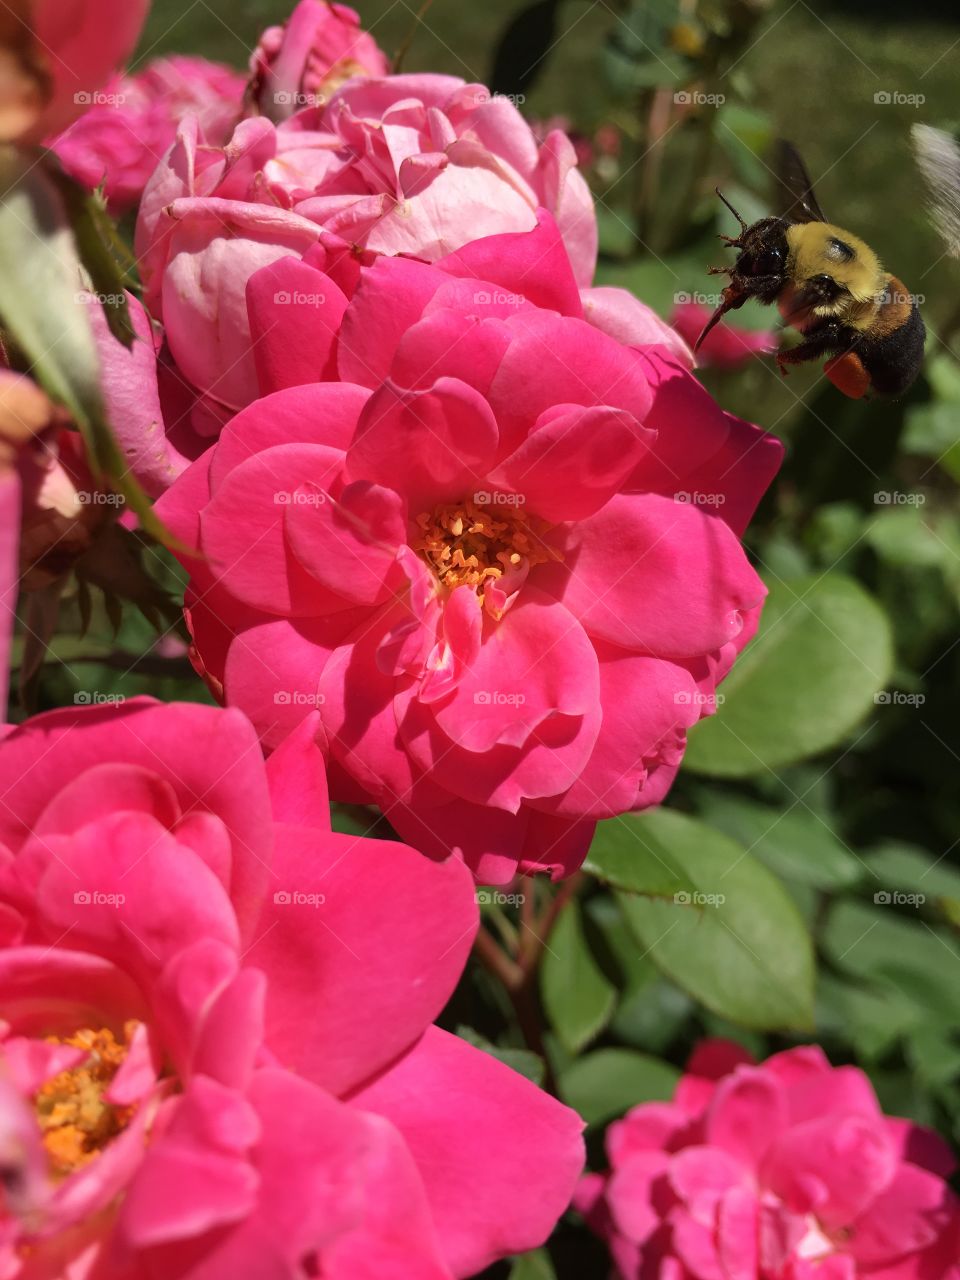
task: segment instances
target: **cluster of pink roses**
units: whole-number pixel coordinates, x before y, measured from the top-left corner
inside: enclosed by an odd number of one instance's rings
[[[0,736],[0,1270],[2,1280],[306,1280],[455,1280],[543,1242],[573,1197],[584,1164],[580,1117],[488,1054],[434,1025],[461,976],[478,924],[474,881],[506,883],[520,870],[567,875],[583,861],[597,820],[659,803],[678,772],[686,737],[756,626],[765,591],[739,541],[781,458],[779,442],[721,410],[693,377],[687,343],[625,291],[592,287],[597,245],[594,206],[563,131],[537,137],[510,102],[448,76],[396,76],[350,9],[310,0],[261,38],[246,91],[229,71],[175,58],[97,90],[129,52],[147,5],[33,2],[23,67],[60,63],[36,103],[27,90],[4,113],[47,138],[93,105],[55,144],[66,168],[122,208],[140,201],[137,241],[146,305],[130,298],[138,341],[121,347],[91,300],[108,410],[131,469],[154,498],[191,576],[186,601],[194,664],[225,709],[142,701],[43,714]],[[575,1198],[630,1280],[959,1280],[960,1223],[945,1150],[931,1134],[882,1116],[864,1076],[800,1049],[755,1066],[730,1046],[705,1045],[671,1103],[641,1106],[609,1132],[611,1174],[584,1179]],[[0,372],[0,497],[48,488],[44,520],[63,519],[81,458],[25,455],[25,439],[47,446],[57,412],[30,382]],[[405,844],[333,833],[327,783],[338,800],[380,806]],[[12,522],[0,520],[0,570],[11,576]]]
[[[738,540],[780,461],[780,443],[720,410],[689,373],[690,350],[673,330],[624,290],[592,287],[597,248],[595,211],[568,138],[556,129],[538,141],[511,101],[447,76],[359,74],[334,90],[302,47],[312,7],[262,44],[254,94],[261,106],[268,81],[285,99],[308,79],[319,101],[296,112],[247,117],[224,146],[212,146],[191,117],[145,188],[136,232],[146,309],[131,301],[141,340],[129,354],[100,327],[107,403],[126,456],[181,545],[192,550],[187,605],[195,664],[219,699],[245,710],[270,750],[314,707],[335,799],[379,805],[404,839],[439,857],[454,849],[484,881],[507,882],[519,869],[568,874],[583,860],[597,820],[660,802],[677,772],[690,725],[713,709],[715,688],[753,632],[764,592]],[[369,49],[352,60],[369,71]]]
[[[960,1275],[960,1203],[947,1182],[957,1165],[948,1146],[933,1131],[883,1115],[867,1076],[854,1067],[832,1068],[820,1049],[811,1045],[777,1054],[758,1065],[738,1044],[707,1040],[696,1049],[671,1103],[646,1103],[609,1128],[606,1141],[611,1171],[584,1177],[575,1201],[591,1225],[608,1243],[620,1278],[630,1280],[656,1276],[680,1280],[957,1280]]]

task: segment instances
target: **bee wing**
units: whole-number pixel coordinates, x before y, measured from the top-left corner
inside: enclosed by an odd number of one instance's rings
[[[926,125],[915,124],[911,131],[916,162],[928,187],[931,217],[951,256],[960,257],[960,146],[950,134]]]
[[[821,209],[813,190],[813,184],[802,160],[794,145],[780,138],[775,144],[775,166],[779,190],[778,213],[794,222],[828,222]]]

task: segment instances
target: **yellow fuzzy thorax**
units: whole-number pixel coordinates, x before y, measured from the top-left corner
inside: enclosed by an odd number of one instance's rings
[[[876,254],[863,240],[842,228],[830,223],[814,222],[793,224],[785,231],[789,250],[787,273],[797,287],[815,276],[828,275],[846,291],[835,301],[816,307],[814,312],[820,316],[835,316],[855,328],[866,327],[875,315],[882,297],[887,277]]]

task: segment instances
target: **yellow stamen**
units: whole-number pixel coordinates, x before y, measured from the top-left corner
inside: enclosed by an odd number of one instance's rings
[[[439,505],[431,512],[420,513],[414,520],[421,534],[412,545],[432,570],[443,587],[451,591],[461,585],[473,586],[482,607],[486,587],[503,576],[506,571],[562,558],[558,552],[544,542],[543,535],[550,527],[547,522],[521,514],[516,508],[477,502],[467,499],[460,503]]]
[[[138,1023],[133,1021],[124,1024],[124,1041],[118,1042],[111,1030],[84,1028],[67,1037],[47,1036],[47,1043],[67,1045],[88,1051],[88,1056],[81,1062],[45,1082],[36,1096],[37,1119],[49,1157],[52,1175],[56,1178],[65,1177],[95,1159],[109,1142],[125,1128],[135,1112],[135,1107],[119,1107],[105,1101],[104,1096],[126,1058]]]

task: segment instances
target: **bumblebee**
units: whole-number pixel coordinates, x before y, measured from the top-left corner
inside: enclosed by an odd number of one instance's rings
[[[731,282],[723,289],[720,302],[697,341],[696,348],[726,312],[738,308],[751,296],[766,304],[776,303],[785,322],[803,333],[803,342],[778,352],[777,363],[785,376],[788,366],[827,356],[823,372],[840,391],[854,399],[870,393],[895,397],[907,391],[921,370],[926,330],[915,300],[900,280],[885,271],[875,253],[863,240],[827,221],[813,192],[811,180],[798,153],[789,143],[779,142],[777,163],[782,213],[761,219],[749,226],[718,190],[717,194],[741,225],[738,237],[720,236],[724,242],[739,251],[733,267],[710,268],[710,274],[729,273]]]

